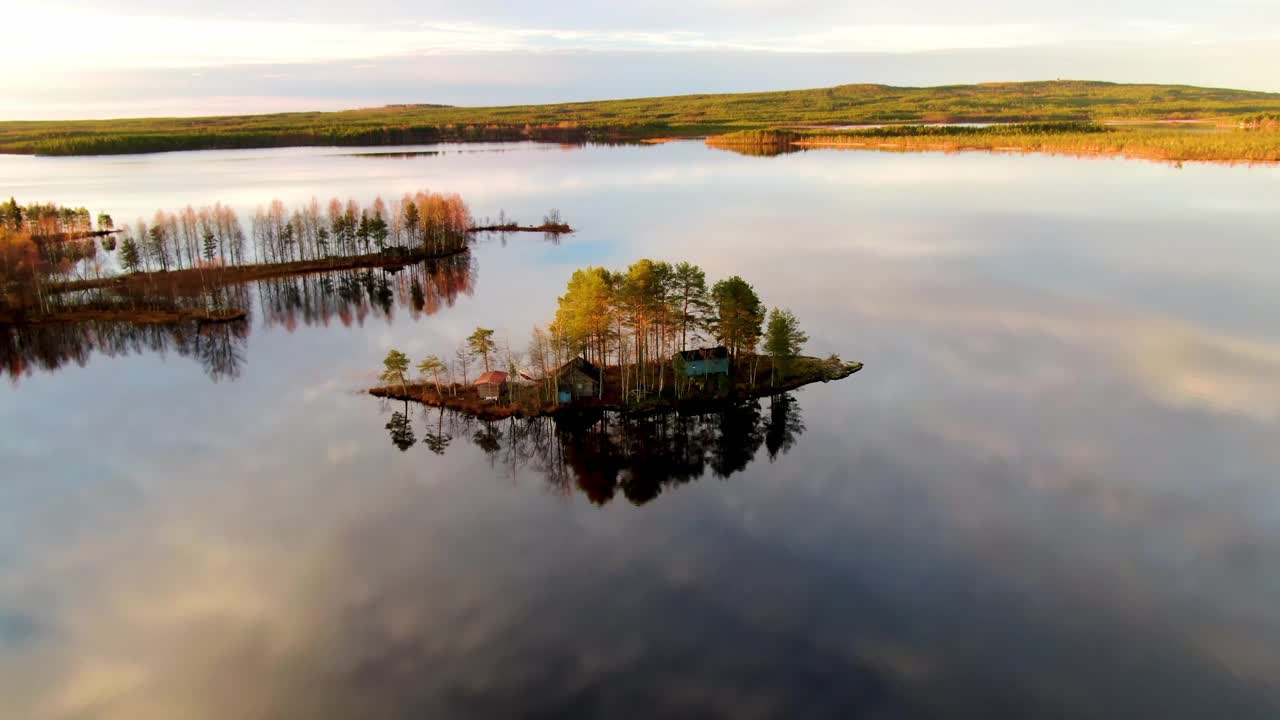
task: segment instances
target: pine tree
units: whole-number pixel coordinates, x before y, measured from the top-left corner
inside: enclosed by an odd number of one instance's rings
[[[760,337],[765,311],[755,290],[740,277],[734,276],[716,283],[712,290],[716,313],[713,322],[714,332],[718,340],[729,349],[732,356],[736,359],[740,353],[753,351]]]
[[[203,238],[203,256],[206,262],[211,262],[217,250],[217,245],[215,235],[210,231],[205,231]]]
[[[439,375],[441,371],[447,369],[445,364],[437,355],[429,355],[417,365],[417,369],[422,376],[431,375],[433,379],[438,395],[443,396],[440,384]]]
[[[11,197],[8,202],[7,206],[4,206],[4,211],[5,219],[12,228],[16,230],[21,230],[23,223],[23,208],[16,203],[15,199]]]
[[[472,355],[478,355],[482,357],[486,374],[490,370],[489,356],[498,350],[493,338],[495,330],[478,327],[467,339],[467,343]]]
[[[125,270],[129,273],[137,273],[141,268],[141,258],[137,244],[131,236],[126,236],[121,244],[120,251],[120,260]]]
[[[699,267],[683,261],[675,266],[672,277],[672,299],[678,306],[675,310],[676,320],[680,328],[680,351],[687,350],[690,330],[697,336],[699,329],[705,325],[711,312],[711,305],[704,271]]]
[[[405,200],[403,211],[403,216],[405,228],[408,234],[410,245],[415,244],[418,236],[420,219],[420,215],[418,207],[410,200]]]
[[[800,328],[798,321],[790,310],[774,308],[770,313],[765,342],[765,350],[771,357],[771,386],[779,373],[784,375],[790,372],[793,361],[809,338]]]
[[[407,392],[405,375],[408,371],[410,363],[409,358],[403,353],[393,348],[388,353],[384,361],[384,369],[379,378],[386,383],[399,382],[403,392]]]

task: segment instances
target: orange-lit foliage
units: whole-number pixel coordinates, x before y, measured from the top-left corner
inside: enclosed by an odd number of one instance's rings
[[[11,282],[30,277],[39,266],[39,254],[35,243],[30,233],[24,229],[16,230],[5,224],[0,224],[0,282],[7,286]]]
[[[470,211],[461,196],[455,193],[447,194],[420,191],[412,195],[406,194],[401,201],[402,214],[409,217],[411,204],[415,209],[417,220],[416,236],[429,251],[447,251],[465,243],[471,223]]]

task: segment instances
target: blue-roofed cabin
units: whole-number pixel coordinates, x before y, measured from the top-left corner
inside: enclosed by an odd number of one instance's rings
[[[677,357],[683,362],[686,377],[703,377],[715,375],[727,375],[729,371],[730,356],[726,347],[720,346],[712,348],[704,348],[684,351],[677,353]]]

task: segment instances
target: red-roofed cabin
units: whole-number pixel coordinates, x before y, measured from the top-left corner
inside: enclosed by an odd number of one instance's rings
[[[480,376],[475,382],[479,395],[482,400],[498,400],[502,386],[506,382],[508,375],[506,372],[498,371],[489,371]]]

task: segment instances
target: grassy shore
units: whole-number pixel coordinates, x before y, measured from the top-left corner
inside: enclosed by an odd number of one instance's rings
[[[345,111],[192,118],[170,118],[0,123],[0,152],[56,155],[137,153],[182,150],[312,145],[384,145],[461,140],[635,140],[696,136],[791,125],[835,125],[865,123],[992,122],[1212,119],[1236,124],[1245,117],[1266,118],[1280,114],[1280,94],[1172,85],[1128,85],[1096,82],[1054,81],[1050,82],[1000,83],[922,88],[862,85],[778,92],[694,95],[539,105],[489,107],[401,106]]]
[[[1026,123],[978,127],[895,126],[838,132],[818,129],[735,132],[707,139],[707,145],[750,155],[774,155],[806,148],[823,147],[896,151],[948,151],[1038,152],[1076,156],[1117,156],[1171,162],[1196,161],[1229,162],[1280,162],[1280,132],[1263,129],[1203,129],[1178,126],[1108,126],[1095,123],[1068,122],[1064,123]]]
[[[623,401],[615,390],[621,386],[619,368],[613,367],[605,369],[605,394],[604,398],[579,400],[565,404],[543,402],[536,387],[527,387],[512,400],[504,393],[502,401],[480,400],[476,387],[469,385],[443,386],[439,392],[432,382],[423,382],[380,386],[368,389],[369,394],[383,398],[417,402],[430,406],[447,408],[489,420],[550,416],[583,410],[612,411],[630,414],[645,414],[676,411],[685,412],[709,412],[740,401],[771,396],[815,383],[843,379],[861,370],[863,363],[805,357],[795,358],[792,371],[770,383],[771,360],[767,356],[759,358],[754,385],[748,381],[747,361],[740,363],[734,381],[726,387],[703,391],[690,389],[676,396],[672,377],[668,379],[668,391],[637,401]]]

